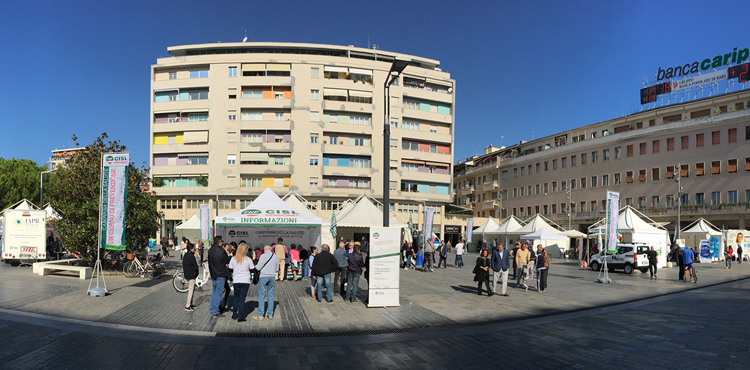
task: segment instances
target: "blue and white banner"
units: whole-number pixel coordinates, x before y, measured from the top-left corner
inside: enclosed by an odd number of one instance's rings
[[[210,214],[210,204],[200,204],[200,238],[206,243],[210,244],[210,221],[211,223]]]
[[[432,232],[434,220],[435,211],[435,207],[426,207],[425,217],[424,242],[432,242]]]
[[[101,204],[100,213],[101,228],[100,247],[112,250],[125,250],[125,222],[127,195],[128,169],[129,167],[129,153],[102,153],[102,160],[101,187]]]
[[[617,250],[618,236],[619,202],[619,193],[615,192],[611,192],[607,191],[607,212],[606,227],[607,225],[606,250],[609,252],[614,252]]]
[[[474,223],[474,219],[472,218],[468,218],[467,221],[466,237],[466,241],[467,243],[471,243],[472,241],[473,227]]]

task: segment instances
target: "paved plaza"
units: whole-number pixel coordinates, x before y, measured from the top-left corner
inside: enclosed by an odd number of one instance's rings
[[[7,368],[211,368],[233,366],[256,368],[316,368],[320,367],[407,368],[585,368],[746,368],[748,341],[750,270],[739,264],[731,271],[718,264],[696,264],[702,281],[696,285],[676,281],[677,269],[661,269],[658,280],[637,272],[631,275],[612,273],[613,284],[595,284],[598,273],[579,269],[575,262],[552,260],[548,293],[509,288],[510,297],[477,295],[470,267],[440,269],[432,273],[401,270],[401,307],[368,308],[361,302],[366,301],[366,281],[361,280],[359,303],[349,304],[336,295],[333,303],[319,303],[309,296],[309,282],[285,282],[276,285],[277,309],[273,320],[237,322],[228,317],[215,319],[208,314],[209,288],[196,293],[197,310],[189,314],[183,311],[185,296],[172,289],[170,275],[158,280],[105,276],[111,294],[103,299],[85,296],[89,282],[66,276],[39,277],[27,269],[0,264],[0,336],[4,339],[0,351],[0,362]],[[253,286],[248,296],[249,315],[256,314],[257,289]],[[172,274],[180,261],[172,258],[166,261]],[[474,261],[476,254],[470,254],[464,261]]]

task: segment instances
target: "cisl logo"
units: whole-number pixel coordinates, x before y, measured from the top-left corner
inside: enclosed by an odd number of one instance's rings
[[[249,235],[250,234],[246,231],[240,231],[230,230],[228,233],[228,234],[230,238],[239,237],[248,237]]]
[[[374,239],[378,239],[380,235],[378,234],[380,233],[375,232],[377,233],[373,233],[373,237]]]

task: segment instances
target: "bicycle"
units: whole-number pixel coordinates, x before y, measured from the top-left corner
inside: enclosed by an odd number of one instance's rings
[[[173,276],[173,286],[176,291],[182,293],[186,293],[189,288],[189,284],[188,280],[184,278],[184,273],[182,270],[178,270]],[[202,265],[202,275],[200,272],[198,278],[196,278],[195,287],[200,288],[205,285],[210,281],[210,274],[208,266],[208,261],[204,261]]]
[[[693,266],[692,268],[691,266],[692,274],[692,280],[694,284],[697,284],[698,281],[696,268]]]
[[[152,263],[151,261],[147,261],[145,265],[144,265],[137,256],[132,260],[127,262],[123,265],[123,271],[126,277],[130,278],[138,275],[143,276],[144,274],[148,275],[152,279],[157,279],[165,274],[165,267],[160,263],[161,259],[161,254],[157,254]],[[151,257],[147,257],[148,260]]]

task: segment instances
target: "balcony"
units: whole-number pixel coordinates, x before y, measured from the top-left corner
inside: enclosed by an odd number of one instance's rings
[[[421,99],[434,101],[448,103],[453,103],[453,95],[448,93],[443,93],[431,90],[426,89],[414,88],[410,86],[405,85],[403,91],[403,95],[407,97],[412,97]]]
[[[499,204],[500,203],[495,200],[487,200],[489,201],[484,201],[480,203],[476,203],[480,206],[477,208],[486,209],[493,209],[499,205]]]
[[[208,173],[209,165],[166,165],[162,166],[152,166],[151,169],[153,176],[160,177],[165,177],[177,175],[199,175]]]
[[[373,113],[373,104],[352,102],[336,101],[326,100],[322,100],[321,103],[322,109],[326,111],[347,112],[359,114],[369,114]],[[382,107],[381,110],[379,113],[382,113]]]
[[[241,99],[241,108],[256,108],[279,109],[291,109],[291,99]]]
[[[183,131],[209,130],[209,121],[180,121],[182,122],[162,123],[153,123],[153,133]]]
[[[348,167],[328,166],[322,166],[324,176],[329,176],[352,177],[366,177],[369,179],[371,175],[371,168]]]
[[[340,133],[348,133],[368,135],[372,134],[373,127],[371,124],[367,125],[356,124],[348,123],[324,123],[324,127],[325,131],[334,131]],[[380,128],[382,134],[382,124]]]
[[[332,154],[344,154],[348,155],[371,156],[374,152],[374,147],[370,146],[357,146],[351,145],[329,144],[323,143],[322,150],[323,153]]]
[[[424,111],[417,109],[408,109],[404,108],[402,111],[402,115],[405,117],[409,117],[417,119],[452,124],[453,122],[453,118],[451,114],[447,114],[434,112]]]
[[[152,187],[151,189],[159,196],[174,196],[195,195],[199,195],[214,194],[215,192],[210,192],[210,187],[205,187],[200,186],[196,187]],[[209,186],[211,180],[209,178]]]
[[[208,110],[210,105],[210,99],[200,99],[198,100],[185,100],[173,101],[157,102],[153,102],[153,111],[156,112],[177,111],[190,109],[191,110],[201,109],[202,110]]]
[[[236,78],[239,83],[237,84],[245,87],[252,86],[292,86],[292,76],[241,76]]]
[[[287,142],[288,143],[265,142],[251,143],[243,142],[241,145],[241,150],[249,152],[290,152],[291,144]]]
[[[159,145],[152,145],[153,151],[154,154],[169,153],[181,153],[204,152],[209,152],[209,144],[189,144],[191,145],[183,144],[161,144]]]
[[[473,187],[469,187],[465,188],[461,188],[457,191],[460,197],[461,196],[465,196],[470,195],[475,193],[475,188]]]
[[[394,135],[394,130],[392,129],[391,137],[395,138],[399,133],[402,138],[405,138],[411,140],[428,141],[436,143],[441,143],[448,144],[452,143],[452,139],[451,135],[435,133],[423,131],[419,131],[404,129],[400,129],[396,131],[396,135]]]
[[[239,125],[241,130],[262,130],[266,129],[271,130],[291,130],[291,122],[288,120],[281,121],[273,120],[242,120]]]
[[[255,174],[260,175],[287,174],[291,174],[291,165],[240,165],[240,173],[244,175],[250,175]]]
[[[424,172],[405,171],[401,171],[401,179],[407,180],[428,182],[443,183],[449,183],[451,178],[450,174],[443,174]]]
[[[499,186],[498,181],[495,181],[491,182],[486,182],[483,184],[482,185],[482,191],[484,192],[496,190],[500,187]]]

